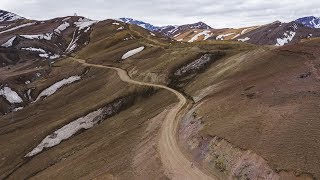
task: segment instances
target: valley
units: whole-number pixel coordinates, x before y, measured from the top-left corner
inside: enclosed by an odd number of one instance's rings
[[[202,22],[177,26],[159,27],[130,18],[112,19],[97,21],[78,16],[60,17],[45,21],[30,20],[6,11],[0,11],[0,179],[265,179],[304,180],[320,178],[319,128],[320,68],[320,31],[314,18],[305,18],[286,23],[278,21],[261,26],[215,29]]]

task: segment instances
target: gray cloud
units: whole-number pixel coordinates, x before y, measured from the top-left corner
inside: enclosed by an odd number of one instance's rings
[[[75,1],[63,0],[1,0],[0,9],[11,11],[28,18],[42,20],[62,16],[72,15],[75,13],[92,19],[96,19],[100,20],[109,18],[130,17],[148,22],[157,25],[180,24],[192,23],[199,21],[203,21],[215,28],[230,27],[238,27],[256,25],[268,23],[277,20],[286,21],[290,21],[300,17],[309,15],[320,16],[320,0],[271,0],[267,1],[263,0],[207,0],[89,0],[79,0]]]

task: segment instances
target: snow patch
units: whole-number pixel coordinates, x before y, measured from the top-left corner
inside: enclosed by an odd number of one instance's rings
[[[37,48],[30,47],[26,48],[22,48],[20,49],[29,51],[38,52],[39,57],[51,59],[56,59],[60,57],[60,55],[56,54],[54,54],[50,52],[49,53],[44,50],[40,48]]]
[[[41,92],[36,99],[35,102],[39,100],[40,98],[45,97],[51,96],[53,94],[59,89],[64,86],[80,80],[81,78],[81,76],[72,76],[70,77],[57,82]]]
[[[120,27],[116,30],[123,30],[124,28],[125,27]]]
[[[174,28],[169,31],[168,32],[168,33],[173,34],[180,29],[177,28],[180,26],[174,26]],[[166,28],[165,26],[164,28]]]
[[[145,24],[139,24],[138,26],[143,27],[141,28],[147,29]]]
[[[1,34],[13,31],[24,27],[30,26],[36,24],[35,22],[33,23],[28,23],[17,26],[6,30],[0,32],[0,34]]]
[[[295,30],[299,29],[298,28],[298,25],[297,24],[293,24],[293,26],[290,26]]]
[[[57,130],[53,133],[45,137],[39,145],[30,152],[24,156],[27,157],[31,157],[43,151],[44,148],[49,148],[55,146],[59,144],[64,140],[69,138],[78,132],[79,130],[84,129],[89,129],[99,122],[100,118],[97,118],[102,115],[103,111],[103,109],[97,109],[99,110],[90,113],[83,117],[79,118],[76,120],[68,124]]]
[[[37,48],[29,47],[27,48],[20,48],[23,50],[31,51],[35,52],[46,53],[46,51],[40,48]]]
[[[32,98],[31,93],[32,89],[28,89],[27,94],[28,99],[31,101],[33,101]]]
[[[12,104],[18,103],[22,103],[23,101],[21,97],[14,91],[9,87],[6,87],[6,86],[0,89],[0,96],[2,96],[8,101]]]
[[[134,39],[132,36],[130,37],[128,37],[124,39],[126,41]]]
[[[122,60],[126,59],[142,51],[142,49],[143,51],[145,47],[143,46],[140,47],[132,50],[131,50],[126,53],[122,56]]]
[[[296,34],[296,32],[290,31],[288,33],[288,31],[284,33],[284,37],[282,38],[277,38],[277,41],[276,46],[283,46],[288,43],[291,42]]]
[[[234,34],[236,33],[229,33],[227,34],[222,34],[217,36],[216,39],[217,40],[224,40],[224,38]]]
[[[67,17],[62,20],[64,22],[70,19],[71,19],[71,17]]]
[[[53,59],[51,60],[59,58],[61,56],[57,54],[50,55],[52,54],[44,53],[43,54],[39,54],[39,57],[47,58],[48,59]]]
[[[202,40],[206,40],[212,36],[212,35],[211,31],[204,31],[202,32],[201,32],[197,34],[188,41],[189,42],[193,42],[197,40],[199,40],[197,39],[201,36],[204,36],[204,39]]]
[[[76,42],[78,39],[77,40],[69,44],[68,48],[66,50],[67,54],[68,53],[76,49],[77,45]]]
[[[24,38],[33,40],[34,39],[43,40],[43,39],[47,40],[51,40],[53,35],[53,33],[44,33],[46,34],[31,35],[19,35]]]
[[[245,28],[247,29],[243,29],[240,33],[241,34],[238,34],[231,38],[232,39],[236,39],[240,36],[244,34],[249,30],[253,28]],[[239,41],[239,40],[238,39],[238,41]]]
[[[247,30],[250,30],[248,29],[243,29],[241,33],[242,36],[244,33],[246,33]]]
[[[320,28],[320,25],[319,20],[318,18],[318,22],[317,24],[316,19],[314,19],[309,23],[315,28]]]
[[[1,45],[3,47],[11,47],[12,46],[14,41],[16,38],[16,36],[13,37],[8,40],[8,41]]]
[[[129,105],[130,101],[127,97],[123,97],[114,101],[106,106],[102,107],[95,111],[90,113],[83,117],[81,117],[73,121],[59,129],[44,138],[40,144],[30,152],[24,156],[27,157],[31,157],[43,151],[43,149],[52,147],[57,145],[61,143],[63,140],[68,139],[77,133],[79,130],[84,129],[89,129],[92,127],[105,119],[114,115],[121,110],[124,106]]]
[[[80,38],[81,34],[80,30],[84,30],[85,33],[87,33],[90,29],[92,25],[98,22],[99,21],[93,21],[85,18],[81,18],[77,21],[79,22],[74,22],[74,23],[78,29],[74,32],[73,37],[71,41],[65,51],[67,53],[69,53],[73,51],[77,48],[78,44],[77,43]]]
[[[239,37],[241,34],[238,34],[233,37],[230,39],[235,39]]]
[[[67,22],[64,22],[64,23],[57,27],[54,31],[54,32],[59,33],[59,34],[70,26],[71,25]]]
[[[178,36],[182,33],[179,33],[175,35],[174,34],[173,38],[179,37]]]
[[[79,33],[78,37],[77,35],[76,37],[77,31],[75,31],[73,35],[73,37],[66,50],[64,51],[67,53],[69,53],[73,51],[77,48],[78,44],[77,43],[79,39],[81,34]]]
[[[210,62],[212,58],[211,59],[211,55],[207,54],[206,54],[202,56],[198,59],[178,69],[174,74],[176,76],[180,76],[186,73],[187,72],[193,71],[194,70],[198,70],[206,64]]]
[[[18,107],[14,109],[11,111],[16,112],[23,109],[25,107]]]
[[[99,21],[95,21],[84,18],[81,18],[77,21],[79,22],[75,22],[73,23],[77,26],[76,27],[80,28],[78,29],[81,30],[85,29],[84,32],[88,32],[89,31],[91,26]]]
[[[247,41],[251,39],[248,37],[246,37],[242,39],[238,39],[238,41],[246,42]]]

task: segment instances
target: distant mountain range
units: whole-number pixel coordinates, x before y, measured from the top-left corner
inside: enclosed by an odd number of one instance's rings
[[[175,35],[181,32],[182,31],[193,29],[212,29],[210,26],[202,22],[192,23],[194,24],[178,25],[173,25],[161,26],[157,26],[138,20],[130,18],[122,18],[118,19],[125,23],[134,24],[139,26],[150,31],[161,33],[165,35],[170,37]]]
[[[198,22],[196,23],[183,25],[177,26],[171,26],[173,25],[165,26],[161,27],[156,30],[156,32],[158,32],[167,36],[172,37],[176,36],[178,34],[187,30],[197,29],[201,29],[205,30],[212,29],[210,26],[202,22]]]
[[[198,22],[198,23],[175,26],[171,25],[160,27],[141,21],[128,18],[121,18],[122,21],[126,23],[135,24],[144,28],[150,31],[156,32],[179,41],[191,42],[205,40],[236,40],[256,44],[261,44],[282,46],[283,45],[288,44],[299,41],[302,39],[316,37],[320,37],[320,18],[312,16],[303,17],[288,23],[284,23],[279,21],[276,21],[272,23],[261,26],[257,26],[240,28],[231,28],[215,29],[206,24],[202,22]]]
[[[314,37],[320,37],[320,29],[312,28],[306,26],[295,21],[290,22],[288,23],[284,23],[277,21],[266,25],[257,27],[257,28],[238,37],[238,40],[246,41],[246,42],[254,44],[263,45],[272,45],[281,46],[301,41],[302,39],[306,39]]]
[[[212,29],[211,27],[203,22],[199,22],[191,24],[181,25],[173,25],[161,26],[157,26],[138,20],[130,18],[120,18],[120,20],[126,23],[133,24],[137,25],[146,29],[150,31],[161,32],[170,36],[174,35],[178,30],[193,29]],[[320,28],[320,17],[308,16],[307,17],[303,17],[295,20],[295,22],[302,24],[305,26],[312,28]],[[278,22],[280,21],[275,21]]]
[[[185,42],[193,42],[207,40],[224,40],[239,41],[261,45],[270,45],[281,46],[298,42],[302,40],[320,36],[320,19],[313,16],[304,17],[288,23],[284,23],[277,21],[266,25],[238,28],[229,28],[215,29],[203,22],[199,22],[191,24],[179,25],[158,26],[148,23],[130,18],[122,18],[108,21],[115,22],[111,25],[117,27],[116,31],[112,31],[113,34],[126,29],[128,24],[133,24],[142,27],[145,32],[150,36],[160,39],[168,39]],[[27,53],[26,56],[34,55],[39,57],[49,58],[53,59],[66,53],[74,52],[89,43],[90,30],[98,21],[89,20],[83,17],[75,16],[62,17],[44,21],[30,20],[10,12],[0,10],[0,46],[6,48],[24,53],[30,51],[33,53]],[[14,58],[4,55],[6,60],[0,62],[4,65],[13,60],[19,58]],[[6,55],[8,50],[7,50],[3,50]],[[32,49],[29,47],[38,47]]]

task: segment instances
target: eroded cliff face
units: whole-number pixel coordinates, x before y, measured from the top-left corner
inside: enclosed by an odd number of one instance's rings
[[[200,133],[204,125],[201,117],[196,111],[201,108],[202,102],[192,106],[182,118],[182,119],[179,131],[179,139],[183,148],[186,148],[191,154],[196,163],[208,172],[219,174],[222,179],[240,179],[253,180],[257,179],[270,180],[280,180],[284,179],[305,180],[314,179],[311,175],[287,170],[275,170],[271,168],[266,160],[251,150],[245,150],[235,146],[226,140],[217,136],[211,136]]]

